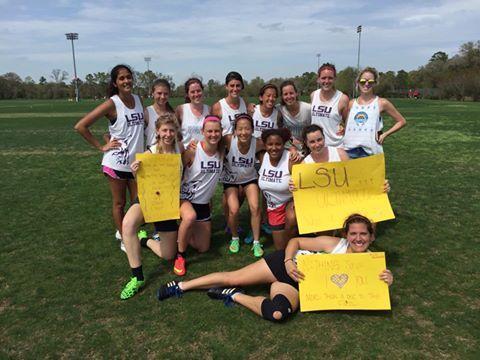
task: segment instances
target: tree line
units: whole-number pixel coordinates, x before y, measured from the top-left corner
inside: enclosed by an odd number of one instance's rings
[[[463,43],[460,47],[458,53],[450,58],[445,52],[440,51],[433,54],[427,63],[417,69],[408,72],[404,70],[380,72],[380,81],[376,89],[376,93],[383,97],[407,97],[412,90],[417,90],[422,98],[437,99],[449,99],[478,101],[480,97],[480,41]],[[0,76],[0,99],[73,99],[75,95],[75,80],[67,81],[69,73],[60,69],[53,69],[48,79],[42,76],[36,81],[29,76],[22,80],[15,72],[9,72]],[[77,79],[81,98],[100,99],[105,97],[110,74],[105,72],[99,72],[86,75],[84,79]],[[171,83],[174,97],[184,97],[183,85],[176,86],[170,76],[149,70],[144,72],[134,71],[135,83],[135,92],[144,97],[149,96],[151,85],[156,78],[164,78]],[[354,83],[358,70],[354,67],[347,67],[337,73],[336,87],[352,97],[354,93]],[[301,95],[307,95],[317,88],[317,72],[306,72],[289,79],[294,80]],[[288,78],[274,78],[267,81],[257,76],[249,81],[245,81],[244,95],[249,96],[257,96],[260,89],[266,82],[278,85]],[[225,91],[223,81],[202,79],[205,85],[205,92],[207,97],[220,98],[225,95]]]

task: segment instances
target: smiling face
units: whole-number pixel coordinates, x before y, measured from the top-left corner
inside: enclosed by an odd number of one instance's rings
[[[287,85],[282,88],[282,99],[284,103],[288,106],[290,106],[296,103],[298,94],[295,90],[295,88],[291,85]]]
[[[266,150],[270,157],[270,158],[275,160],[280,159],[283,153],[285,143],[284,142],[281,136],[274,134],[276,135],[271,135],[267,137],[265,144],[265,146]]]
[[[176,137],[176,130],[174,124],[170,124],[166,123],[168,124],[162,124],[157,130],[157,135],[160,141],[167,145],[171,145],[170,146],[174,145]]]
[[[262,106],[269,110],[273,109],[274,108],[277,97],[277,93],[275,89],[271,88],[267,88],[263,94],[264,95],[259,96],[259,100]]]
[[[253,130],[251,122],[247,119],[239,119],[236,123],[235,130],[235,134],[237,137],[239,141],[244,143],[249,141],[252,138]]]
[[[318,131],[311,132],[306,135],[306,144],[311,153],[320,153],[323,148],[324,148],[325,144],[324,136],[320,130],[316,130]]]
[[[349,246],[352,252],[357,253],[366,252],[370,244],[373,240],[373,235],[369,232],[366,223],[351,223],[346,234],[346,238],[349,244]]]
[[[204,137],[206,142],[209,144],[214,145],[218,144],[221,138],[222,130],[221,125],[219,121],[207,121],[204,125],[202,131]]]
[[[235,98],[239,97],[242,89],[242,82],[238,80],[234,79],[232,80],[230,80],[226,86],[227,93],[229,97]]]
[[[319,77],[318,77],[317,81],[323,91],[329,91],[333,89],[335,84],[335,74],[333,70],[326,68],[328,69],[323,69],[320,73]]]
[[[114,86],[118,89],[119,93],[124,93],[129,94],[132,92],[133,82],[133,78],[132,74],[128,69],[124,68],[120,68],[120,69],[117,76],[115,80]]]
[[[359,80],[357,84],[359,91],[364,94],[369,94],[367,93],[373,92],[373,88],[376,84],[376,80],[374,74],[368,71],[364,71],[361,75]]]
[[[170,92],[167,86],[159,85],[157,87],[156,85],[152,93],[153,98],[155,103],[160,106],[165,106],[169,99]]]
[[[188,86],[188,91],[187,95],[189,98],[192,104],[201,104],[203,100],[203,90],[200,84],[196,82],[193,83]]]

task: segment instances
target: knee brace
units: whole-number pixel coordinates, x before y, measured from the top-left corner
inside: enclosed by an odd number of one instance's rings
[[[278,294],[271,299],[266,299],[262,302],[261,307],[262,316],[266,319],[275,322],[279,322],[284,320],[288,318],[292,313],[292,307],[289,301],[283,294]],[[281,313],[281,317],[278,319],[272,315],[277,311]]]

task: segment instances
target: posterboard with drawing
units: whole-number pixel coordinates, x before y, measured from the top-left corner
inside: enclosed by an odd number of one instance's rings
[[[384,281],[379,279],[379,274],[386,269],[385,256],[384,252],[368,252],[356,254],[323,254],[301,255],[297,256],[297,267],[305,274],[305,279],[299,282],[300,311],[335,310],[391,310],[388,286]]]
[[[180,173],[181,157],[179,154],[152,154],[144,153],[142,154],[136,154],[136,160],[141,160],[141,165],[137,173],[138,195],[145,222],[151,222],[175,219],[180,219],[179,211],[180,183],[181,171]]]
[[[295,211],[300,234],[304,234],[341,228],[345,219],[353,213],[359,213],[367,217],[374,222],[392,219],[395,217],[389,202],[388,196],[383,190],[385,178],[385,166],[383,153],[373,156],[341,162],[323,163],[314,163],[294,165],[292,178],[297,189],[293,194],[295,207]]]

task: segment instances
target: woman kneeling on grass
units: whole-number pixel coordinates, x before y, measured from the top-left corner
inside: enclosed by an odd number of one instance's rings
[[[325,236],[319,236],[315,238],[294,238],[290,240],[286,249],[277,251],[256,262],[241,269],[231,272],[218,272],[203,276],[192,280],[180,282],[172,281],[160,287],[157,292],[157,297],[160,301],[173,296],[179,297],[186,291],[197,289],[209,289],[207,294],[210,298],[222,300],[227,306],[237,302],[265,319],[276,322],[284,320],[297,310],[299,305],[298,281],[304,279],[304,275],[296,267],[296,255],[300,250],[303,255],[312,252],[323,252],[331,254],[361,253],[368,251],[368,247],[374,239],[373,225],[368,218],[358,214],[353,214],[347,218],[344,224],[344,238]],[[246,295],[243,290],[234,286],[247,286],[259,284],[270,284],[270,298]],[[379,279],[391,285],[393,281],[393,274],[387,269],[379,273]]]
[[[177,248],[176,243],[178,226],[176,220],[167,220],[154,223],[155,229],[155,239],[150,239],[146,236],[139,240],[137,233],[138,229],[144,222],[143,213],[137,198],[124,217],[122,225],[122,233],[129,264],[131,268],[132,276],[130,280],[125,286],[120,295],[121,299],[124,300],[134,296],[145,283],[141,259],[141,247],[150,248],[156,255],[167,260],[173,259],[176,253]],[[146,153],[161,154],[176,154],[183,153],[183,145],[178,143],[178,124],[175,115],[170,112],[160,116],[156,122],[156,131],[157,143],[150,147]],[[137,160],[132,163],[131,168],[134,174],[139,170],[142,162]]]

